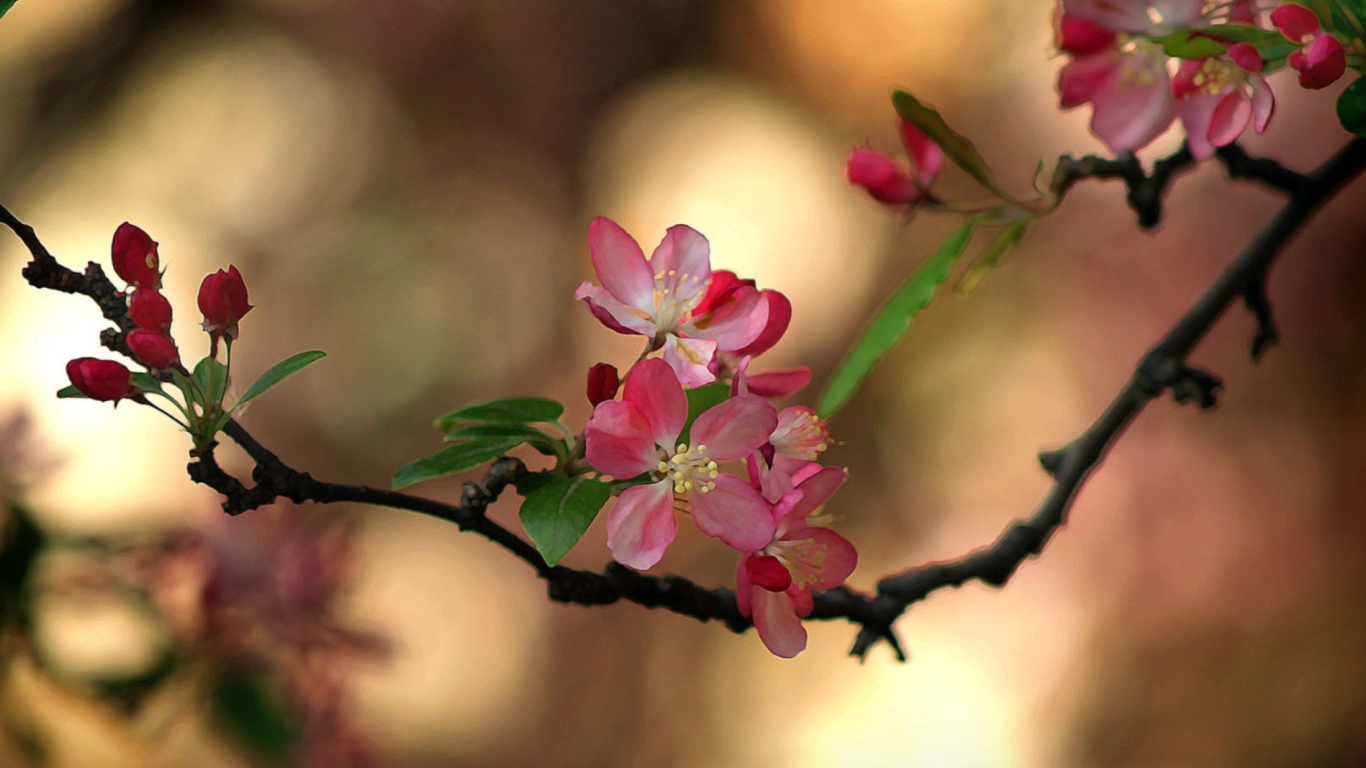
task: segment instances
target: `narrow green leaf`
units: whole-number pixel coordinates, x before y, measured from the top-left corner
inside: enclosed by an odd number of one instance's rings
[[[899,115],[917,127],[943,150],[947,156],[985,188],[1002,199],[1014,201],[1011,197],[1001,189],[989,167],[972,142],[949,127],[937,111],[931,106],[921,102],[908,92],[899,90],[893,93],[893,105]]]
[[[447,433],[464,422],[534,423],[539,422],[554,422],[563,414],[564,408],[559,402],[545,398],[533,397],[517,397],[495,400],[464,407],[441,416],[434,423],[437,429]]]
[[[914,317],[929,304],[940,286],[946,281],[955,262],[963,252],[974,231],[981,222],[981,217],[972,217],[963,222],[917,272],[907,280],[881,310],[827,385],[816,409],[821,418],[829,418],[844,405],[878,360],[895,345],[908,329]]]
[[[1337,114],[1344,129],[1360,136],[1366,136],[1366,78],[1359,78],[1347,87],[1340,95],[1337,101]]]
[[[550,456],[557,455],[556,444],[562,446],[561,450],[567,453],[568,449],[563,440],[553,438],[539,429],[523,424],[508,423],[502,424],[480,424],[463,426],[446,434],[446,441],[464,441],[487,438],[519,438],[543,454]]]
[[[0,17],[3,17],[15,4],[18,0],[0,0]]]
[[[730,386],[719,381],[693,389],[686,390],[688,405],[688,415],[681,434],[685,440],[690,431],[693,423],[700,414],[725,401],[729,396]]]
[[[74,385],[69,385],[57,391],[56,396],[61,399],[86,399],[86,396],[80,392]]]
[[[1018,244],[1027,230],[1030,220],[1026,219],[1008,225],[976,259],[956,284],[955,291],[961,294],[967,294],[974,290],[989,271],[995,268],[1003,257]]]
[[[525,494],[519,515],[524,528],[548,565],[555,566],[577,543],[611,496],[611,487],[606,483],[582,475],[574,477],[566,477],[541,486]]]
[[[394,489],[468,470],[504,455],[524,442],[521,437],[509,437],[495,438],[491,437],[461,443],[447,447],[431,455],[404,465],[395,474],[392,482]]]
[[[314,350],[296,354],[274,365],[258,378],[248,389],[239,400],[237,404],[239,406],[257,397],[286,378],[296,373],[312,363],[326,356],[325,352],[318,350]]]

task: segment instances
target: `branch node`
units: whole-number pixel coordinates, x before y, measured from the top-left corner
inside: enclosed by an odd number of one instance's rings
[[[1043,469],[1052,477],[1056,478],[1062,466],[1067,453],[1067,448],[1048,451],[1043,451],[1038,454],[1038,459]]]
[[[1250,352],[1253,360],[1257,362],[1265,351],[1279,340],[1279,332],[1276,325],[1266,287],[1266,275],[1264,273],[1256,276],[1247,283],[1242,293],[1245,306],[1253,315],[1258,325],[1251,344]]]

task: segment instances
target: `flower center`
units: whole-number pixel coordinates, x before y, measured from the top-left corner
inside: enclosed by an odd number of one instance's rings
[[[699,276],[679,272],[675,270],[659,271],[654,276],[655,302],[656,306],[655,319],[656,327],[663,331],[673,330],[682,324],[690,312],[701,303],[711,282],[710,278],[704,283]]]
[[[1209,94],[1216,95],[1224,93],[1231,88],[1242,84],[1246,78],[1242,70],[1229,62],[1214,58],[1206,58],[1198,70],[1190,74],[1188,78],[1179,79],[1174,90],[1174,95],[1185,98],[1200,94]]]
[[[706,444],[691,448],[686,444],[679,444],[674,454],[667,460],[659,462],[658,471],[673,483],[675,493],[683,493],[694,491],[705,494],[715,488],[714,480],[719,476],[718,465],[708,457]]]
[[[792,584],[799,589],[805,589],[809,585],[817,583],[821,574],[826,553],[826,546],[811,538],[803,539],[779,539],[764,549],[762,553],[774,558],[787,568],[792,577]]]
[[[794,415],[786,419],[780,420],[780,424],[770,438],[770,443],[777,452],[809,461],[817,460],[820,454],[828,448],[831,441],[822,421],[810,410],[803,408]]]

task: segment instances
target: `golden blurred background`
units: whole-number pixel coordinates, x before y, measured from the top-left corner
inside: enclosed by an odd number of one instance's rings
[[[955,223],[923,215],[908,227],[843,181],[843,155],[857,143],[896,147],[889,89],[906,86],[975,140],[1011,189],[1027,192],[1038,159],[1100,151],[1084,112],[1057,112],[1050,0],[86,0],[20,0],[0,26],[0,197],[69,266],[108,259],[110,233],[128,219],[158,239],[183,353],[194,360],[208,347],[192,330],[198,279],[232,262],[242,270],[257,308],[244,320],[234,365],[247,380],[295,350],[326,349],[330,357],[253,405],[242,423],[288,463],[323,479],[386,486],[395,468],[440,446],[431,418],[473,400],[518,394],[560,398],[581,426],[585,369],[601,359],[627,368],[638,345],[603,329],[571,296],[590,272],[585,229],[594,215],[613,217],[650,249],[670,224],[687,222],[711,239],[713,262],[789,295],[795,321],[770,363],[813,365],[817,389],[876,306]],[[628,604],[594,609],[553,604],[525,564],[453,525],[394,510],[364,509],[349,616],[394,641],[392,657],[347,671],[347,714],[387,766],[1351,766],[1366,765],[1366,265],[1366,186],[1349,187],[1290,247],[1269,283],[1284,339],[1258,366],[1247,360],[1253,321],[1237,309],[1195,355],[1228,384],[1213,414],[1158,402],[1135,424],[1081,495],[1067,527],[1000,592],[977,585],[933,595],[899,623],[910,663],[879,646],[863,665],[846,656],[855,628],[813,622],[809,649],[793,662],[770,657],[755,636]],[[1157,233],[1139,232],[1116,184],[1083,183],[973,295],[941,297],[831,427],[853,479],[831,505],[862,558],[851,585],[867,591],[884,574],[979,547],[1036,505],[1049,485],[1034,456],[1079,434],[1127,379],[1136,361],[1279,206],[1275,194],[1229,181],[1213,163],[1177,183]],[[0,414],[26,408],[53,464],[28,495],[45,529],[84,535],[188,524],[235,527],[184,473],[188,440],[153,411],[55,399],[68,358],[99,355],[99,315],[90,301],[29,288],[18,274],[28,255],[7,235],[0,246]],[[7,700],[66,746],[53,765],[245,765],[193,706],[129,716],[15,664]],[[163,639],[112,604],[73,603],[45,613],[42,656],[69,677],[140,663]],[[1306,93],[1278,75],[1278,117],[1248,148],[1307,170],[1347,140],[1332,117],[1335,93]],[[734,555],[686,532],[660,567],[711,585],[731,584]],[[600,521],[565,562],[596,570],[608,560]],[[946,198],[977,194],[954,170],[943,181]],[[414,489],[454,502],[459,478]],[[515,495],[492,513],[516,528]],[[1175,131],[1149,151],[1156,157],[1179,146]]]

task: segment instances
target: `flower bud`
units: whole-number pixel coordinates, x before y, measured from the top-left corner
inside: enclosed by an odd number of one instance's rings
[[[114,401],[131,396],[134,392],[131,371],[123,365],[115,361],[87,357],[71,360],[66,367],[66,372],[72,385],[83,395],[94,400],[105,401]]]
[[[1345,52],[1340,42],[1332,36],[1325,34],[1318,37],[1302,51],[1297,51],[1290,54],[1287,60],[1290,66],[1298,71],[1301,86],[1307,89],[1322,89],[1341,78],[1346,70],[1346,61]]]
[[[613,366],[606,363],[599,363],[592,366],[589,370],[587,378],[587,398],[595,408],[599,403],[614,399],[620,384],[618,370]]]
[[[159,289],[161,281],[157,248],[158,244],[144,231],[131,223],[125,222],[119,226],[114,234],[111,251],[114,268],[119,277],[132,286],[139,288]]]
[[[248,302],[247,290],[238,269],[231,265],[227,271],[221,270],[207,276],[201,284],[198,296],[198,305],[204,317],[203,329],[210,334],[212,341],[212,354],[216,354],[218,340],[224,338],[235,340],[238,335],[238,321],[253,308]]]
[[[178,351],[173,340],[162,331],[144,328],[139,328],[129,332],[126,338],[129,347],[137,360],[152,369],[162,370],[174,367],[180,362]]]
[[[876,150],[867,147],[854,150],[847,159],[847,178],[850,183],[863,187],[878,201],[892,205],[911,204],[919,201],[923,196],[922,190],[918,188],[914,180],[889,156]]]
[[[134,292],[129,301],[129,309],[130,317],[139,328],[151,329],[163,332],[169,331],[172,320],[172,307],[168,300],[158,291],[145,287]]]
[[[787,589],[792,583],[792,577],[787,567],[775,557],[764,555],[748,555],[745,560],[746,575],[752,584],[772,592],[781,592]]]

